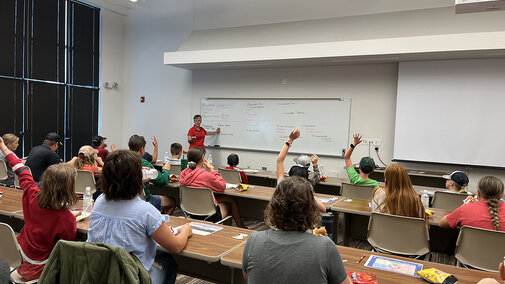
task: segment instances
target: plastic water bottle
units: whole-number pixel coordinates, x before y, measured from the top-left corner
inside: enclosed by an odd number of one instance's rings
[[[142,178],[145,182],[145,180],[149,180],[156,179],[158,176],[158,171],[155,169],[147,168],[147,167],[142,169]]]
[[[208,156],[208,159],[207,159],[212,166],[213,163],[212,156],[210,153]]]
[[[425,209],[429,208],[429,196],[426,190],[424,190],[423,194],[421,196],[421,200],[423,205]]]
[[[86,187],[84,196],[83,197],[83,211],[86,212],[90,213],[92,209],[92,198],[91,189],[90,187]]]
[[[164,157],[163,163],[167,163],[168,162],[170,157],[168,152],[165,152]]]

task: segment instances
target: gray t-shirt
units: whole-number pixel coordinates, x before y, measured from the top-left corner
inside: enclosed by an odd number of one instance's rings
[[[7,170],[7,174],[8,178],[4,180],[0,180],[0,184],[4,184],[7,186],[12,186],[14,183],[14,173],[12,169],[7,162],[5,157],[1,151],[0,152],[0,160],[3,160],[5,163]]]
[[[327,237],[321,237],[305,232],[275,230],[271,229],[264,231],[257,231],[253,232],[247,241],[243,255],[242,264],[242,268],[248,275],[248,283],[340,283],[346,279],[347,275],[346,271],[337,248],[333,241]]]

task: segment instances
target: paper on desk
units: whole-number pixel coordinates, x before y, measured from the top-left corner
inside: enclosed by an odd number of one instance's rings
[[[226,183],[226,189],[236,189],[238,185],[239,184]]]
[[[195,234],[204,236],[209,235],[213,233],[223,229],[223,228],[218,226],[214,226],[210,224],[196,222],[192,222],[188,224],[190,225],[192,229],[192,233]],[[180,228],[184,226],[182,225],[177,227],[174,229],[180,230]]]
[[[337,197],[324,198],[326,197],[316,197],[323,203],[329,203],[337,199],[335,198]]]
[[[411,276],[418,277],[417,272],[423,269],[423,264],[400,260],[381,256],[374,255],[370,255],[370,256],[365,264],[366,267],[369,267],[388,271],[407,275]]]

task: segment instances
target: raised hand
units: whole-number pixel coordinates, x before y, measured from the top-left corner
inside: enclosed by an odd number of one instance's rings
[[[360,143],[362,142],[362,135],[358,133],[359,134],[353,134],[353,140],[354,138],[353,145],[356,146]]]

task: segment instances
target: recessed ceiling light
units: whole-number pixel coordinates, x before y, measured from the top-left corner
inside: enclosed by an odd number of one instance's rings
[[[137,0],[129,0],[132,2],[137,2]]]

